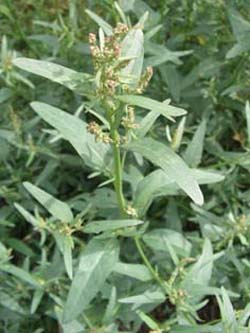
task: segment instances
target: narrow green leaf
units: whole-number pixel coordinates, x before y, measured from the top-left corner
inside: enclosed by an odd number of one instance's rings
[[[146,291],[142,294],[132,296],[119,299],[120,304],[121,303],[132,304],[139,306],[143,305],[144,304],[154,304],[154,303],[158,304],[163,302],[166,298],[163,292],[159,289],[154,291],[148,290]]]
[[[130,264],[119,262],[115,264],[114,271],[114,272],[131,277],[139,280],[144,282],[149,281],[152,279],[152,276],[148,269],[145,265],[137,264]]]
[[[14,296],[9,295],[8,293],[1,290],[0,293],[0,305],[11,310],[12,311],[19,313],[23,315],[25,314],[25,312],[23,308],[17,301]]]
[[[139,216],[143,216],[154,199],[160,196],[173,195],[179,195],[179,187],[176,183],[167,173],[160,169],[158,169],[145,176],[142,180],[138,182],[135,193],[134,197],[135,197],[133,204]],[[199,184],[210,184],[218,182],[224,180],[224,176],[220,173],[208,170],[194,169],[190,169],[191,173]]]
[[[169,248],[168,245],[172,246],[176,252],[176,253],[185,257],[185,256],[189,256],[191,251],[192,246],[190,242],[186,240],[182,234],[174,230],[168,229],[158,228],[160,229],[155,229],[146,233],[143,237],[143,241],[152,249],[156,251],[160,251],[169,252]]]
[[[13,62],[13,64],[22,69],[31,73],[38,75],[65,86],[70,89],[80,94],[87,94],[89,91],[88,83],[89,84],[93,76],[85,73],[79,73],[73,70],[57,64],[51,62],[33,59],[27,58],[16,58]],[[84,86],[87,89],[84,92]]]
[[[248,145],[250,145],[250,105],[249,101],[247,101],[245,106],[245,110],[247,123],[247,133],[248,141]]]
[[[213,250],[212,245],[209,239],[206,238],[204,242],[202,253],[197,262],[192,266],[190,270],[185,276],[181,284],[181,286],[188,294],[192,295],[192,290],[193,292],[194,287],[198,285],[203,286],[208,286],[211,278],[213,266],[214,257],[213,256]],[[195,301],[198,301],[200,298],[195,295],[193,295]],[[204,296],[202,291],[202,297]]]
[[[30,273],[26,271],[21,268],[17,267],[13,265],[7,264],[9,265],[2,265],[0,269],[1,270],[7,273],[11,274],[16,277],[28,283],[34,287],[40,287],[40,285],[37,281]]]
[[[221,288],[222,294],[222,300],[217,297],[217,298],[219,305],[223,323],[224,329],[229,333],[238,333],[239,331],[239,326],[238,328],[236,317],[234,311],[233,306],[227,293],[227,292],[224,287]]]
[[[238,41],[244,40],[246,35],[250,34],[250,22],[246,21],[239,13],[238,11],[232,8],[230,8],[228,12],[228,16],[235,36]]]
[[[77,317],[88,305],[102,287],[105,281],[112,271],[115,264],[118,260],[119,249],[119,245],[118,241],[114,239],[105,240],[93,239],[88,243],[81,257],[78,270],[73,280],[67,299],[63,315],[63,322],[68,323]]]
[[[196,167],[200,164],[202,157],[203,148],[205,135],[206,129],[206,122],[207,121],[203,120],[198,127],[194,135],[185,152],[183,157],[187,164],[191,167]]]
[[[121,44],[121,57],[131,59],[126,67],[121,70],[120,75],[122,81],[130,85],[131,84],[134,88],[138,84],[141,74],[143,65],[144,51],[143,42],[144,44],[144,39],[142,30],[136,27],[131,29],[128,33],[124,39]]]
[[[31,214],[20,205],[17,203],[14,204],[15,207],[18,211],[25,219],[27,222],[31,223],[34,227],[38,227],[39,225],[39,221]]]
[[[1,88],[0,91],[0,104],[5,102],[6,101],[11,97],[13,93],[12,92],[9,88]]]
[[[116,96],[116,98],[123,102],[127,104],[133,105],[150,110],[152,110],[156,112],[158,112],[165,117],[172,120],[172,117],[175,117],[184,115],[188,112],[187,111],[181,108],[175,107],[163,102],[159,102],[147,97],[140,96],[134,95],[124,95],[120,96]]]
[[[96,14],[90,10],[86,9],[85,12],[100,26],[106,34],[106,35],[111,36],[113,35],[113,29],[111,25],[100,17],[100,16]]]
[[[102,321],[104,325],[108,325],[108,324],[112,323],[116,309],[117,295],[117,291],[115,286],[113,286],[111,292],[110,298],[104,314],[103,319]]]
[[[33,314],[35,313],[38,307],[41,302],[42,298],[44,294],[44,290],[42,289],[36,289],[33,296],[32,300],[30,313]]]
[[[73,215],[71,210],[67,204],[55,198],[54,197],[38,187],[28,182],[24,182],[23,184],[26,190],[46,209],[50,212],[53,216],[61,221],[67,222],[71,222],[73,219]]]
[[[128,145],[128,149],[140,154],[146,158],[154,164],[162,168],[170,178],[174,180],[178,185],[196,204],[201,205],[203,204],[203,196],[198,184],[189,168],[181,158],[176,154],[168,147],[161,143],[154,140],[150,138],[145,138],[141,140],[135,141]]]
[[[173,326],[171,330],[171,333],[222,333],[221,328],[220,326],[205,325],[201,325],[193,326],[191,325],[187,326],[181,325],[183,326]]]
[[[160,328],[158,324],[150,317],[140,310],[136,311],[136,312],[144,323],[146,323],[148,327],[152,330],[157,331],[155,332],[160,331]]]
[[[110,231],[122,228],[131,227],[142,224],[144,222],[139,220],[134,220],[130,219],[132,220],[106,220],[94,221],[85,225],[83,231],[86,233],[99,233],[105,231]]]
[[[107,167],[107,165],[105,157],[109,147],[103,143],[96,143],[93,135],[87,132],[87,124],[80,119],[57,108],[44,103],[38,102],[32,102],[31,105],[35,112],[48,123],[59,131],[63,138],[69,141],[75,149],[79,155],[84,161],[87,165],[95,169],[101,170],[103,172]]]
[[[65,268],[68,275],[71,280],[72,280],[73,276],[72,259],[72,249],[74,245],[72,237],[70,235],[66,235],[56,231],[53,234],[56,240],[57,245],[62,255],[63,255]]]

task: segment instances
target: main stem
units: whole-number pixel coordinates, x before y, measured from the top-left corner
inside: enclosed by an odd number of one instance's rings
[[[119,144],[119,136],[118,132],[115,127],[114,124],[111,124],[111,132],[110,130],[111,137],[113,141],[113,147],[114,167],[114,185],[116,193],[118,203],[121,217],[125,216],[125,205],[126,207],[125,200],[123,194],[122,174],[122,170],[121,155]]]

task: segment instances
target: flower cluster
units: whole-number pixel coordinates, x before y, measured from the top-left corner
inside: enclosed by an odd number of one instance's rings
[[[135,119],[134,108],[130,106],[129,105],[126,109],[126,116],[122,117],[121,125],[126,129],[135,129],[139,127],[139,126],[140,125],[136,124]]]
[[[112,142],[112,140],[109,135],[108,133],[103,132],[103,131],[99,125],[95,122],[93,121],[89,123],[87,127],[88,132],[96,136],[95,137],[96,142],[110,143]]]
[[[145,72],[141,77],[136,88],[132,88],[120,81],[120,71],[127,66],[132,59],[121,57],[122,49],[122,42],[125,36],[130,31],[127,25],[119,22],[113,30],[113,36],[100,37],[99,44],[96,35],[92,33],[89,34],[89,42],[94,68],[96,75],[96,82],[97,90],[96,92],[99,97],[109,96],[113,96],[118,88],[120,87],[120,92],[141,94],[145,88],[146,88],[153,73],[152,67],[148,67]]]

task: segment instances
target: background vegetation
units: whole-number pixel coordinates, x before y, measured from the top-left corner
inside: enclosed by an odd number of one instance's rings
[[[175,333],[224,332],[232,333],[250,332],[250,278],[249,242],[250,238],[249,184],[250,158],[250,108],[248,103],[250,79],[249,53],[250,25],[249,3],[245,0],[158,0],[97,1],[93,0],[1,0],[0,5],[0,25],[1,43],[0,68],[0,332],[62,332],[66,333],[89,332],[167,332]],[[161,116],[145,125],[149,136],[167,144],[184,159],[187,165],[194,170],[204,195],[204,205],[198,206],[181,193],[171,181],[164,186],[165,178],[159,173],[152,177],[155,167],[137,154],[130,153],[124,171],[124,193],[131,203],[138,194],[137,208],[144,223],[138,227],[120,228],[95,235],[98,229],[88,229],[92,220],[114,220],[118,215],[117,202],[106,160],[92,154],[82,160],[60,133],[45,122],[31,109],[30,102],[40,101],[57,107],[88,122],[96,119],[92,106],[85,97],[56,83],[22,70],[12,64],[17,57],[26,57],[54,62],[79,72],[94,73],[88,42],[88,33],[98,33],[98,16],[114,27],[126,17],[133,27],[146,11],[150,14],[144,25],[145,43],[144,66],[153,66],[154,74],[144,94],[160,102],[171,99],[171,104],[189,112],[172,122]],[[90,254],[89,268],[93,262],[90,253],[103,250],[108,252],[92,278],[92,284],[98,284],[98,275],[105,275],[109,265],[113,270],[94,296],[79,315],[69,314],[70,321],[62,318],[68,293],[82,253]],[[44,190],[68,205],[48,211],[30,183]],[[109,239],[118,239],[120,248],[119,263],[116,262],[116,254],[109,252]],[[136,122],[140,123],[150,111],[136,107]],[[69,212],[67,206],[74,212],[74,223],[69,223],[65,217]],[[68,305],[68,313],[77,309]],[[140,239],[140,243],[134,243],[133,237]],[[75,295],[81,290],[76,288]]]

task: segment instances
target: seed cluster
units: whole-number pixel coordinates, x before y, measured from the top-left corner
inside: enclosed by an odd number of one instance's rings
[[[122,69],[128,65],[131,59],[125,59],[121,57],[122,46],[122,42],[129,29],[127,25],[119,22],[113,30],[113,35],[104,37],[102,41],[98,44],[97,38],[96,34],[90,33],[89,38],[90,49],[92,57],[94,68],[96,75],[97,94],[99,97],[108,96],[114,96],[114,95],[120,87],[119,93],[125,92],[126,93],[132,93],[141,94],[147,86],[152,76],[153,72],[152,67],[148,67],[145,72],[141,77],[136,87],[132,88],[120,81],[119,75]]]
[[[110,143],[112,142],[112,140],[109,135],[108,133],[104,132],[103,131],[101,127],[94,121],[93,121],[89,123],[87,127],[88,132],[96,136],[95,137],[96,142]]]
[[[113,30],[113,36],[106,36],[102,33],[99,34],[99,41],[96,35],[97,34],[89,33],[89,42],[95,74],[96,94],[97,98],[101,100],[106,107],[108,109],[112,111],[112,121],[115,121],[117,110],[119,107],[119,102],[115,99],[115,95],[128,94],[141,94],[147,86],[153,74],[152,67],[148,67],[138,80],[136,85],[130,85],[124,82],[124,74],[121,75],[122,70],[134,59],[122,56],[123,41],[129,31],[129,27],[123,23],[118,23],[116,27]],[[94,135],[97,142],[112,143],[116,145],[119,145],[128,141],[128,132],[131,132],[138,127],[135,120],[134,108],[130,106],[126,106],[123,111],[125,114],[119,118],[119,122],[125,130],[125,136],[116,135],[116,138],[111,137],[109,133],[103,131],[101,127],[95,122],[89,123],[87,130]]]

